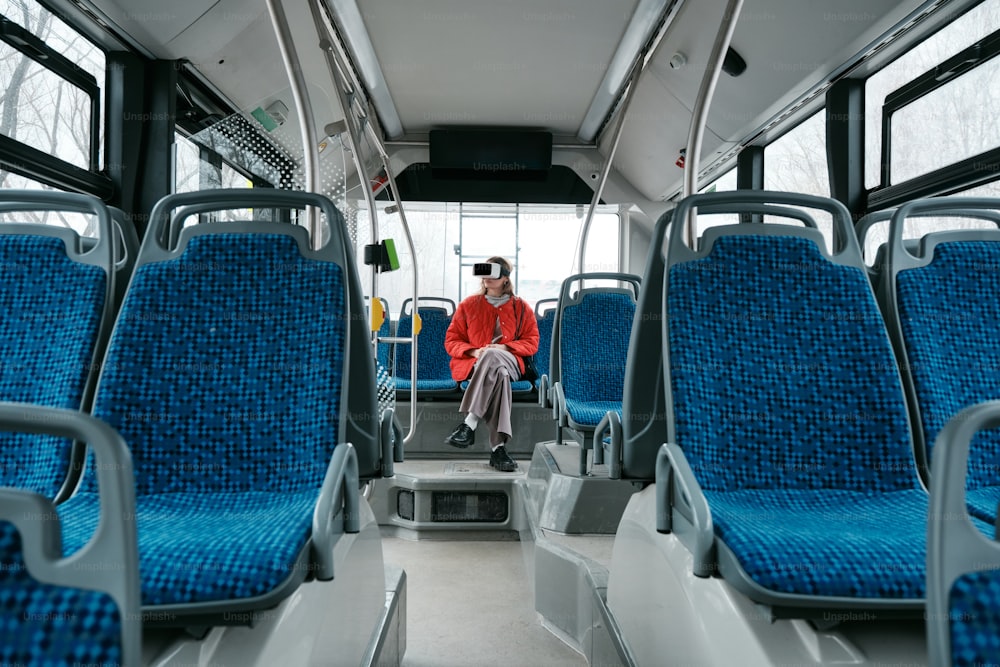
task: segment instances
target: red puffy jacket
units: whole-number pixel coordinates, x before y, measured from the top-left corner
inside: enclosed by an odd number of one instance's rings
[[[537,324],[532,307],[522,299],[513,297],[498,309],[487,301],[484,295],[478,294],[466,298],[458,306],[445,336],[445,349],[451,357],[450,366],[453,379],[459,382],[466,380],[471,374],[476,359],[466,353],[493,343],[496,322],[499,315],[502,336],[498,343],[505,344],[518,359],[519,370],[523,375],[524,365],[522,357],[535,354],[538,348],[539,336]],[[515,339],[519,317],[520,323],[520,335]]]

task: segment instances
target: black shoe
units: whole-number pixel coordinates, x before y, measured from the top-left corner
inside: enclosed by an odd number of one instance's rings
[[[505,447],[502,445],[492,451],[490,459],[490,466],[502,472],[513,472],[518,469],[518,465],[509,455]]]
[[[475,438],[475,431],[464,422],[459,425],[445,441],[446,443],[459,448],[466,448],[474,444]]]

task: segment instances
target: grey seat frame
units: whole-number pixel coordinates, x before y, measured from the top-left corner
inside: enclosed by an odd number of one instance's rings
[[[968,457],[972,439],[979,431],[1000,427],[1000,401],[991,401],[966,408],[948,422],[939,434],[935,445],[936,457],[931,479],[931,501],[928,519],[927,592],[927,627],[929,664],[946,666],[952,663],[949,599],[950,592],[956,580],[964,574],[989,569],[1000,569],[1000,542],[988,539],[972,523],[966,510],[965,491]]]

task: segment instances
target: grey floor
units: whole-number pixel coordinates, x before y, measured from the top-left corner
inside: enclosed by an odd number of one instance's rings
[[[383,544],[385,562],[403,567],[407,574],[407,645],[403,667],[517,667],[586,666],[585,658],[542,627],[534,609],[520,542],[513,541],[418,541],[385,536]]]

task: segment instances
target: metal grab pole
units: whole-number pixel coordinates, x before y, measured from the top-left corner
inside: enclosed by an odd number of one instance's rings
[[[317,176],[318,172],[318,147],[316,139],[313,111],[302,69],[294,44],[293,38],[280,0],[266,0],[273,27],[291,87],[301,129],[305,178],[304,189],[308,192],[318,192]],[[313,249],[319,249],[321,240],[318,225],[318,210],[310,206],[306,210],[308,228],[311,234]]]
[[[360,139],[355,128],[348,117],[349,107],[344,98],[347,94],[345,88],[349,83],[345,79],[338,63],[332,59],[333,45],[325,34],[321,13],[315,2],[310,2],[309,5],[313,21],[319,40],[319,45],[325,56],[332,81],[336,89],[335,99],[341,114],[344,118],[348,144],[368,208],[370,221],[371,242],[375,244],[379,242],[377,210],[375,201],[361,157],[360,146]],[[373,265],[371,279],[371,292],[373,298],[377,297],[377,271]]]
[[[682,196],[686,197],[696,192],[701,149],[708,111],[728,48],[743,4],[743,0],[729,0],[713,46],[693,109],[686,151],[686,160]],[[685,240],[690,248],[696,248],[696,211],[691,209],[685,222]]]
[[[620,139],[628,110],[638,86],[639,77],[644,69],[645,59],[641,57],[634,63],[629,80],[629,84],[619,112],[619,117],[613,134],[609,153],[603,165],[600,177],[579,236],[576,252],[575,273],[583,273],[583,262],[586,243],[596,208],[600,201]]]
[[[581,229],[575,256],[575,273],[583,273],[583,261],[586,244],[596,207],[601,198],[620,139],[625,120],[641,76],[671,24],[683,2],[672,2],[665,7],[659,26],[653,36],[637,56],[628,79],[629,83],[623,98],[608,157],[605,162],[584,223]]]
[[[313,20],[332,80],[337,89],[336,97],[347,128],[354,162],[364,191],[369,213],[373,243],[378,241],[377,223],[378,219],[376,204],[360,153],[361,138],[352,123],[354,119],[348,89],[356,95],[360,85],[357,81],[348,79],[350,70],[346,62],[346,53],[335,32],[325,19],[325,15],[318,5],[318,0],[310,0],[309,4]],[[373,125],[373,119],[362,109],[364,114],[363,123],[365,132],[378,153],[386,173],[387,183],[395,202],[409,250],[413,259],[413,310],[415,322],[419,317],[418,299],[419,295],[419,282],[415,248],[402,203],[399,197],[387,152]],[[409,444],[415,438],[417,391],[418,334],[411,334],[409,341],[411,346],[411,380],[410,401],[411,405],[408,431],[403,439],[403,445]],[[377,285],[377,274],[373,266],[372,283],[372,294],[376,297]]]

